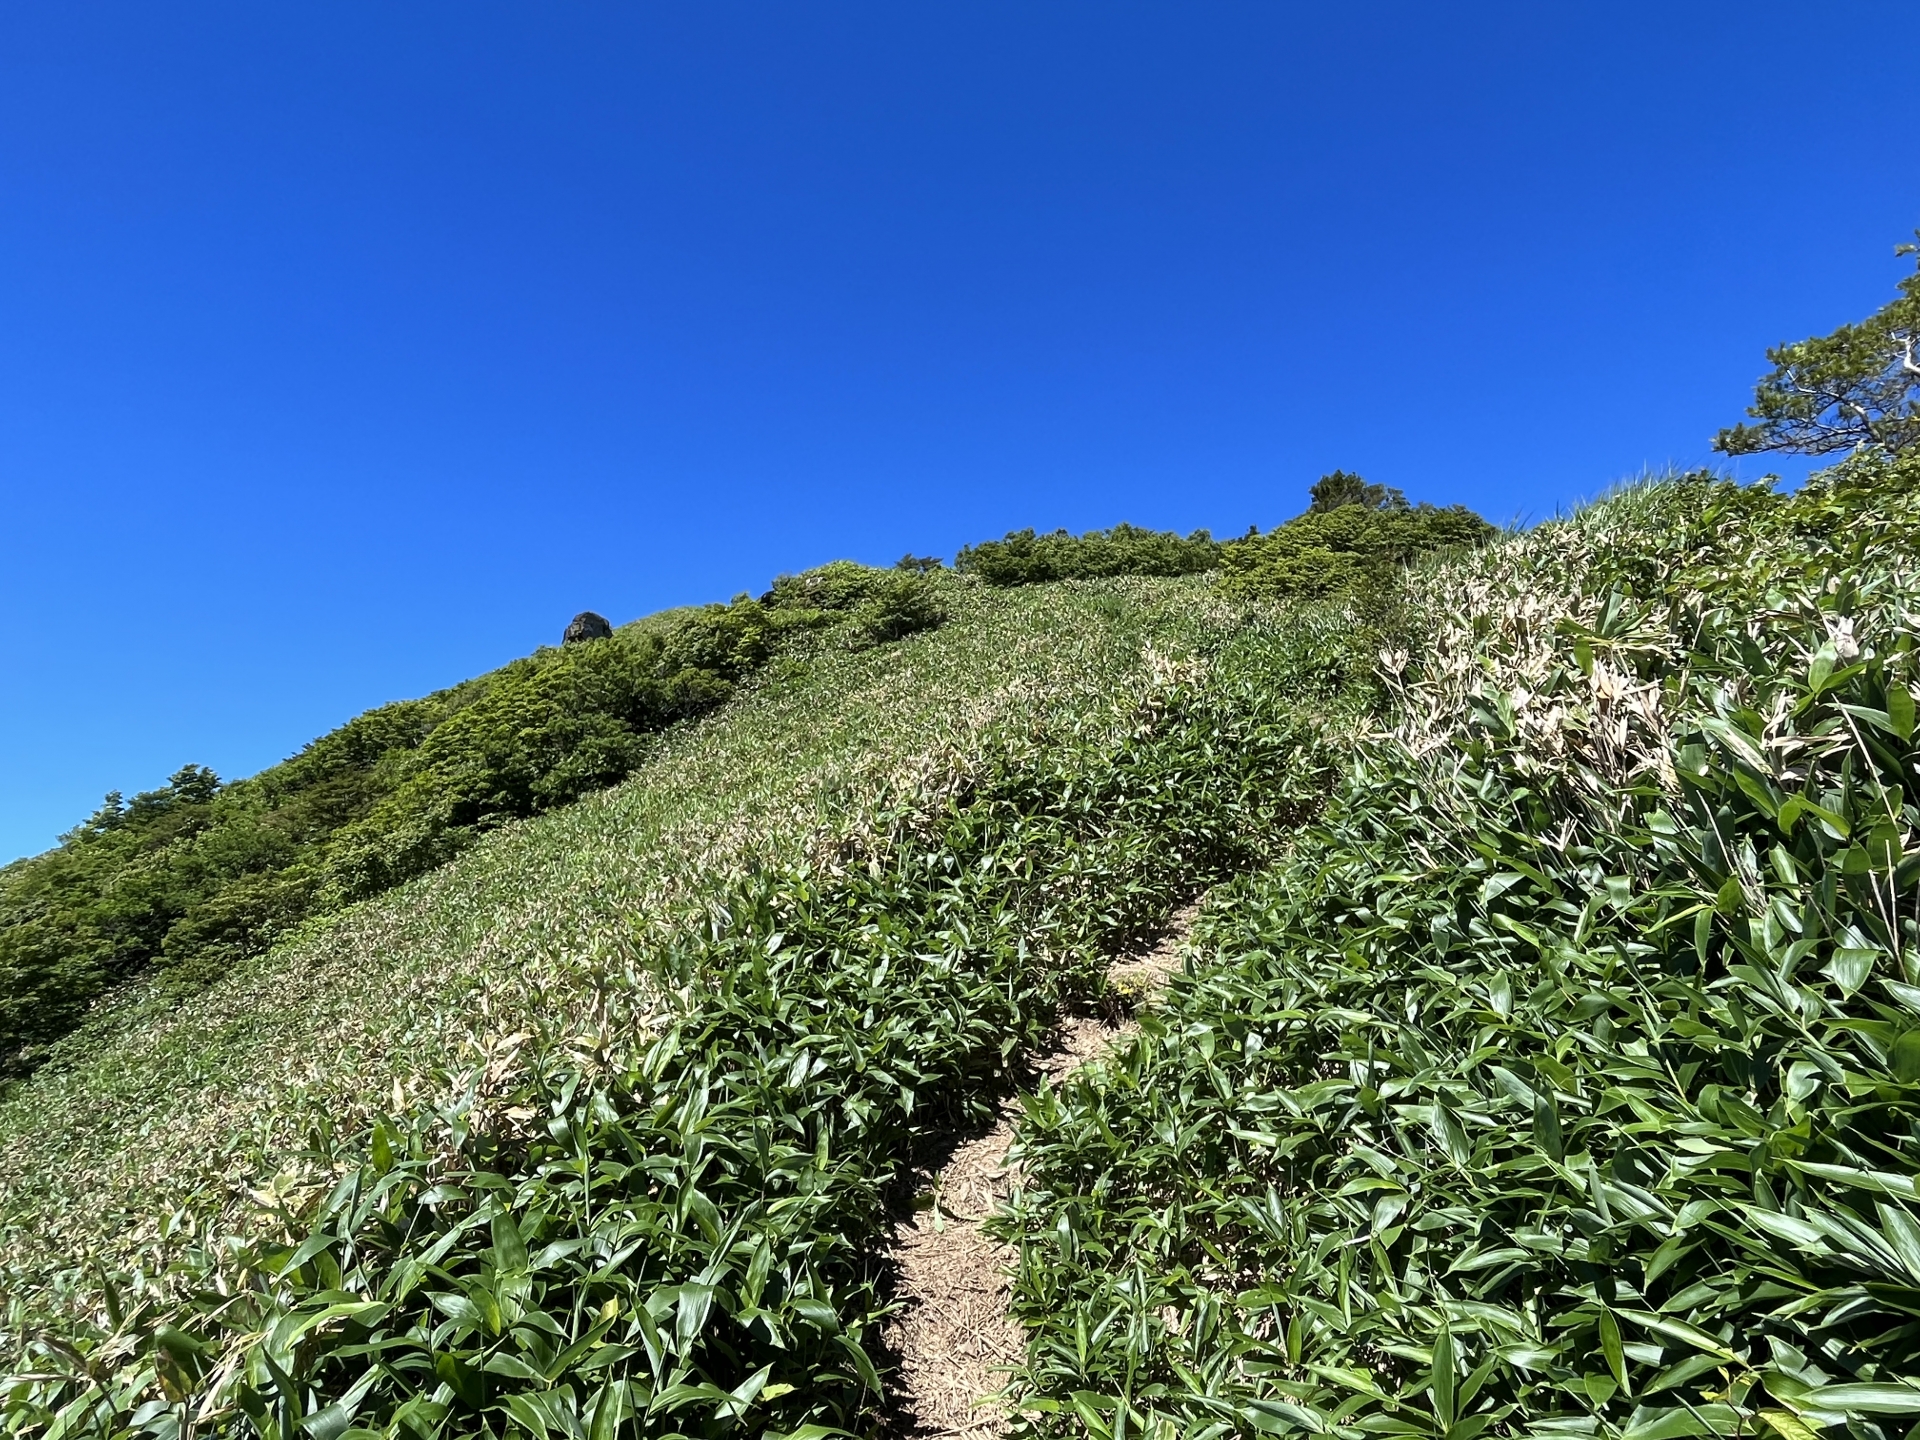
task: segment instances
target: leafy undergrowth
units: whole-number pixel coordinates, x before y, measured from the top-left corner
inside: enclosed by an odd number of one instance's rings
[[[1027,1421],[1043,1434],[1605,1435],[1904,1435],[1920,1410],[1920,845],[1916,845],[1915,640],[1920,624],[1920,467],[1860,457],[1788,497],[1693,476],[1643,487],[1424,578],[1428,616],[1412,653],[1384,657],[1399,686],[1399,729],[1361,744],[1328,811],[1279,864],[1216,895],[1202,921],[1198,964],[1110,1063],[1034,1100],[1020,1142],[1029,1183],[1004,1229],[1021,1247],[1016,1309],[1029,1330]]]
[[[398,1104],[367,1128],[317,1128],[259,1204],[281,1210],[278,1233],[248,1238],[185,1210],[99,1293],[98,1315],[33,1331],[0,1406],[10,1432],[183,1435],[239,1426],[282,1437],[800,1433],[871,1424],[882,1383],[870,1351],[883,1301],[878,1253],[886,1192],[921,1128],[966,1114],[1051,1025],[1063,997],[1093,985],[1103,956],[1154,926],[1195,888],[1261,860],[1325,789],[1326,724],[1350,711],[1367,677],[1344,666],[1349,617],[1275,625],[1241,614],[1213,633],[1218,662],[1139,659],[1140,628],[1071,704],[1016,716],[964,755],[917,760],[809,832],[814,844],[744,845],[745,863],[695,895],[702,923],[647,927],[633,948],[522,986],[515,1032],[441,1104]],[[1096,615],[1123,618],[1131,595],[1203,614],[1172,585],[1078,593]],[[1027,637],[1064,638],[1033,623],[1039,601],[1024,601]],[[1087,700],[1119,691],[1137,698],[1117,711]],[[1001,675],[1018,646],[991,655]]]

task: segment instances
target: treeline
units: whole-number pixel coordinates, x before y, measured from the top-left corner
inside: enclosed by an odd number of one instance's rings
[[[1223,593],[1266,601],[1325,597],[1378,587],[1412,559],[1431,552],[1485,543],[1495,528],[1464,506],[1410,505],[1400,491],[1336,470],[1311,487],[1308,511],[1262,535],[1257,529],[1223,543],[1203,529],[1186,536],[1125,525],[1075,536],[1063,529],[1040,535],[1030,528],[960,550],[955,568],[996,587],[1121,575],[1175,576],[1218,570]]]
[[[0,1077],[25,1072],[109,988],[144,971],[159,970],[170,983],[193,988],[305,921],[411,878],[459,853],[492,826],[558,806],[620,780],[638,764],[656,731],[714,708],[795,634],[833,629],[852,645],[880,643],[939,624],[943,616],[934,585],[918,575],[838,562],[800,576],[780,578],[768,593],[534,654],[447,691],[370,710],[255,777],[225,785],[205,767],[187,765],[163,787],[125,801],[117,793],[52,851],[0,868]]]

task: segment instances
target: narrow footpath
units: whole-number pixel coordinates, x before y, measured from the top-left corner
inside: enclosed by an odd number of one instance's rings
[[[1009,1431],[1011,1413],[996,1399],[1023,1350],[1023,1333],[1008,1313],[1014,1250],[985,1236],[981,1226],[1007,1199],[1018,1178],[1007,1159],[1021,1107],[1017,1093],[1003,1100],[988,1131],[959,1145],[937,1171],[918,1175],[916,1210],[896,1228],[893,1251],[902,1306],[888,1328],[886,1341],[901,1365],[896,1400],[902,1433],[925,1440],[995,1440]],[[1092,1016],[1063,1017],[1051,1048],[1031,1061],[1036,1075],[1054,1082],[1113,1047],[1135,1028],[1131,1019],[1114,1024]],[[1177,966],[1198,905],[1174,915],[1166,934],[1149,952],[1117,961],[1108,973],[1111,986],[1141,1003],[1159,991]]]

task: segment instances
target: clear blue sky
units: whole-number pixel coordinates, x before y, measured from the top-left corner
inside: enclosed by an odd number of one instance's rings
[[[622,620],[665,606],[725,597],[837,555],[884,563],[1029,526],[1269,527],[1302,507],[1307,484],[1335,466],[1501,519],[1544,515],[1647,466],[1705,461],[1711,431],[1739,417],[1767,346],[1877,309],[1905,267],[1890,251],[1920,222],[1920,150],[1912,126],[1920,9],[1912,4],[1285,5],[1281,4],[74,4],[0,9],[0,743],[10,761],[0,812],[0,858],[43,848],[112,789],[151,788],[186,760],[245,775],[367,706],[446,685],[552,640],[582,607]]]

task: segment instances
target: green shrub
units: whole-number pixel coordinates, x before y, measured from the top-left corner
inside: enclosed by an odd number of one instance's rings
[[[938,561],[919,561],[910,556],[891,569],[868,567],[849,561],[836,561],[799,574],[780,576],[761,601],[800,614],[816,612],[849,614],[853,622],[850,638],[857,644],[879,644],[940,625],[946,614],[934,588],[925,577],[940,567]]]
[[[895,572],[841,559],[797,574],[779,576],[761,600],[764,605],[795,611],[814,610],[843,612],[853,610],[870,599],[884,585],[900,577]]]
[[[946,612],[932,586],[916,575],[899,574],[888,576],[885,582],[874,589],[853,612],[857,638],[861,643],[880,644],[903,638],[907,635],[936,627],[945,620]]]
[[[1225,543],[1219,561],[1223,594],[1265,600],[1310,599],[1377,589],[1391,582],[1397,570],[1422,554],[1485,543],[1494,533],[1493,527],[1465,507],[1396,506],[1348,502],[1304,514],[1263,535],[1253,534]]]
[[[1154,532],[1122,523],[1106,531],[1090,531],[1076,537],[1061,529],[1041,536],[1031,529],[1009,533],[1004,539],[964,547],[956,558],[956,569],[994,585],[1009,586],[1063,579],[1134,575],[1170,576],[1201,573],[1218,564],[1220,547],[1204,529],[1183,538],[1174,532]]]

